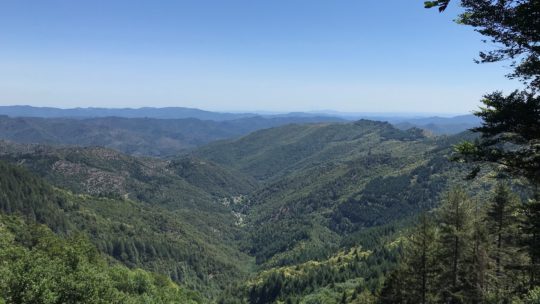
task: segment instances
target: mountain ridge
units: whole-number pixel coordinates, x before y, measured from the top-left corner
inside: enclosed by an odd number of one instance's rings
[[[10,140],[22,143],[35,143],[74,146],[101,146],[118,150],[132,155],[165,157],[178,154],[182,151],[209,143],[216,140],[237,137],[261,129],[292,123],[311,123],[325,121],[340,122],[340,119],[324,117],[285,117],[275,118],[251,117],[225,121],[204,121],[196,118],[176,119],[132,118],[109,117],[76,119],[70,118],[49,118],[0,116],[0,139]]]
[[[180,119],[185,118],[197,118],[203,120],[209,120],[222,121],[257,116],[257,114],[247,113],[232,113],[208,111],[194,108],[180,107],[162,107],[158,108],[154,107],[128,108],[102,108],[96,107],[80,108],[82,107],[74,108],[36,107],[27,105],[14,105],[12,106],[0,106],[0,115],[5,115],[15,117],[69,118],[86,118],[109,117],[138,118]]]

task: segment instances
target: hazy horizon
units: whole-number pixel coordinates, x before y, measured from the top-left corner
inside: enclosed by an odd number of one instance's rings
[[[513,90],[518,84],[506,79],[504,66],[499,64],[478,65],[473,62],[479,50],[485,48],[480,36],[471,29],[452,22],[459,10],[455,3],[443,14],[423,8],[423,1],[344,1],[339,3],[323,1],[277,1],[267,2],[238,0],[225,3],[209,1],[164,1],[157,4],[152,1],[34,1],[6,2],[0,12],[0,105],[21,104],[67,108],[82,107],[164,107],[173,106],[205,109],[223,112],[303,112],[331,110],[340,112],[397,113],[437,113],[442,114],[469,113],[477,108],[482,95],[493,90]]]
[[[153,109],[160,109],[173,108],[194,110],[198,110],[217,113],[244,114],[275,115],[294,114],[294,113],[305,114],[312,114],[331,115],[347,117],[361,116],[386,117],[407,117],[407,118],[435,116],[442,117],[450,117],[466,115],[472,115],[472,112],[464,113],[418,112],[374,112],[338,111],[330,109],[319,110],[311,111],[307,110],[293,111],[279,111],[257,110],[247,111],[249,110],[239,111],[235,111],[219,110],[200,108],[173,106],[155,107],[151,106],[133,107],[95,107],[91,106],[67,107],[59,107],[43,105],[44,106],[36,106],[25,104],[0,104],[0,107],[29,107],[45,109],[49,108],[52,109],[69,110],[84,109],[128,110]]]

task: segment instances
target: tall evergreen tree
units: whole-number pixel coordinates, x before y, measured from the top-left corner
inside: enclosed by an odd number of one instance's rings
[[[512,70],[508,77],[521,80],[527,87],[523,90],[514,92],[505,96],[500,91],[485,95],[482,101],[484,105],[476,114],[483,122],[481,126],[472,130],[481,134],[480,139],[474,142],[464,142],[456,147],[457,159],[477,163],[470,177],[474,177],[480,170],[481,164],[493,164],[495,168],[519,178],[524,178],[529,181],[534,192],[534,197],[526,207],[526,219],[523,231],[527,234],[527,245],[531,263],[529,270],[531,287],[540,284],[540,171],[540,0],[453,0],[460,3],[464,11],[458,19],[459,23],[471,26],[478,32],[486,37],[493,47],[488,52],[481,52],[478,62],[489,63],[509,60]],[[502,263],[503,235],[495,235],[500,244],[496,243],[495,258],[497,282],[500,278],[503,267]],[[441,12],[447,8],[451,0],[438,0],[436,1],[425,1],[425,7],[438,7]],[[493,218],[499,210],[492,210],[491,221],[494,229],[506,229],[500,218],[497,226],[497,218]]]
[[[425,213],[419,219],[419,223],[415,228],[411,236],[405,255],[405,263],[407,264],[406,279],[409,286],[408,294],[407,298],[409,303],[433,303],[437,300],[437,295],[435,283],[436,277],[439,270],[437,256],[438,245],[437,238],[437,232],[433,222]]]
[[[489,233],[490,251],[489,257],[493,262],[493,268],[494,272],[491,284],[491,292],[495,298],[499,301],[509,300],[512,294],[516,293],[522,279],[520,270],[526,262],[526,258],[521,250],[519,241],[520,237],[519,224],[520,220],[519,205],[519,199],[512,193],[507,185],[499,183],[494,190],[493,195],[489,202],[486,217],[486,225]]]
[[[478,200],[475,200],[474,209],[472,216],[472,232],[471,241],[468,245],[465,252],[466,256],[466,268],[468,269],[464,289],[466,296],[471,303],[483,303],[483,301],[486,296],[489,265],[489,259],[487,233],[485,225],[485,210]]]
[[[471,200],[466,192],[458,188],[454,188],[448,192],[439,211],[440,235],[441,249],[439,250],[438,257],[443,269],[439,283],[439,287],[442,293],[443,301],[447,303],[463,303],[466,295],[468,275],[470,275],[468,267],[467,254],[467,249],[470,245],[472,240],[473,222],[473,208]]]
[[[538,191],[535,198],[528,201],[524,206],[525,214],[525,220],[523,226],[523,231],[525,234],[525,242],[530,259],[529,276],[530,288],[540,285],[540,201],[538,198]]]
[[[407,303],[408,296],[406,293],[406,289],[410,287],[405,281],[407,274],[405,270],[406,264],[402,263],[393,271],[388,275],[380,292],[378,298],[378,303],[383,304],[403,304]]]
[[[525,90],[517,91],[505,96],[500,91],[485,95],[482,101],[484,105],[475,115],[483,119],[481,126],[472,130],[481,134],[481,139],[473,143],[467,142],[457,146],[458,158],[471,162],[495,164],[497,168],[519,177],[525,177],[530,182],[537,193],[540,186],[540,98],[538,94],[540,90],[540,0],[458,0],[465,11],[458,17],[458,22],[472,27],[486,38],[485,42],[492,42],[492,47],[489,51],[481,52],[477,62],[484,63],[509,61],[513,71],[507,77],[519,79],[527,85]],[[441,12],[447,8],[451,0],[425,1],[426,8],[438,7]],[[479,166],[476,166],[471,177],[475,176],[479,171]]]

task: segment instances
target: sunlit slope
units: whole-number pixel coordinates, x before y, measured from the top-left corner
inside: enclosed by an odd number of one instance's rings
[[[461,135],[450,138],[427,138],[420,130],[414,129],[406,131],[399,130],[386,123],[363,120],[348,124],[328,124],[292,125],[259,131],[236,140],[219,142],[204,147],[195,151],[193,155],[210,160],[252,176],[262,184],[261,188],[252,193],[246,206],[239,207],[245,216],[250,238],[246,245],[259,263],[270,266],[291,264],[328,255],[339,248],[344,238],[364,228],[383,225],[416,215],[420,212],[434,207],[441,192],[447,188],[451,180],[460,181],[464,174],[459,165],[451,162],[447,158],[451,151],[451,144],[457,142]]]
[[[138,267],[163,274],[193,289],[199,290],[205,296],[210,297],[232,281],[247,273],[250,262],[249,257],[237,250],[237,240],[243,233],[237,224],[235,216],[220,203],[200,201],[203,207],[195,208],[195,203],[176,209],[169,206],[162,207],[158,204],[116,196],[93,196],[52,187],[45,181],[24,169],[1,162],[0,186],[2,191],[1,210],[8,214],[20,214],[28,219],[43,223],[62,235],[68,235],[79,232],[87,235],[97,248],[104,253],[130,267]],[[20,163],[27,163],[20,158]]]

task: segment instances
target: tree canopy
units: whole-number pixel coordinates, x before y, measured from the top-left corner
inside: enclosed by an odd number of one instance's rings
[[[482,63],[511,61],[512,72],[507,75],[509,78],[518,79],[526,85],[522,91],[516,90],[508,95],[498,92],[486,94],[482,100],[483,106],[474,114],[483,119],[483,125],[472,130],[481,134],[481,139],[474,143],[466,142],[457,146],[458,159],[475,162],[496,164],[499,169],[516,176],[526,178],[537,188],[540,183],[540,100],[538,94],[540,87],[540,0],[459,0],[464,10],[456,21],[462,24],[471,26],[487,39],[483,41],[495,46],[489,50],[480,52],[477,62]],[[446,0],[424,2],[427,8],[437,7],[440,12],[445,11],[451,1]],[[473,170],[472,178],[480,171],[478,167]]]

